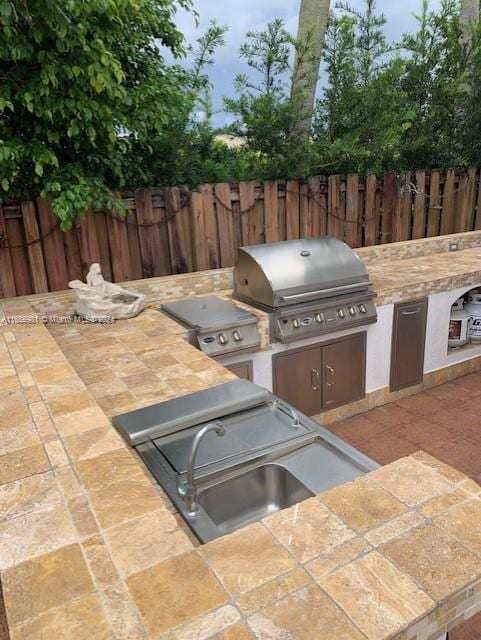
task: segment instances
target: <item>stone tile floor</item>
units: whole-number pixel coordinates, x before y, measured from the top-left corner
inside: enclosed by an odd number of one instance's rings
[[[481,484],[481,372],[477,372],[442,385],[328,426],[329,429],[383,465],[421,449],[463,472]],[[451,633],[448,640],[481,640],[481,613]]]

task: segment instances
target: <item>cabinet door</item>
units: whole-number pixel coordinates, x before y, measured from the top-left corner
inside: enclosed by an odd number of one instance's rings
[[[365,394],[365,347],[366,333],[358,333],[322,346],[323,396],[323,409],[328,410],[363,398]]]
[[[253,365],[252,360],[237,363],[222,365],[227,369],[239,377],[253,382]]]
[[[390,389],[394,391],[418,384],[423,380],[426,325],[428,303],[428,299],[424,299],[395,305],[393,325],[391,363]]]
[[[273,361],[274,393],[287,402],[291,404],[300,411],[309,416],[315,415],[321,411],[322,405],[321,354],[320,346],[291,350],[274,356]]]

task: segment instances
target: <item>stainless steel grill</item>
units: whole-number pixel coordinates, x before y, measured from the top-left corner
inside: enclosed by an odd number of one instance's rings
[[[245,350],[256,350],[260,344],[260,339],[257,327],[257,317],[232,303],[215,296],[204,296],[191,298],[162,305],[162,311],[177,321],[188,329],[190,341],[208,355],[213,356],[219,356]]]
[[[369,289],[371,284],[366,268],[359,258],[345,243],[330,237],[290,241],[240,248],[234,274],[234,297],[271,313],[271,331],[279,341],[288,342],[310,336],[376,322],[377,314],[373,300],[376,294]]]

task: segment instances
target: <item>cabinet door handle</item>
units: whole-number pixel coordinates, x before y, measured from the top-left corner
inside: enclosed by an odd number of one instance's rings
[[[328,381],[328,378],[326,374],[326,384],[329,388],[333,386],[335,376],[335,372],[334,368],[328,365],[325,365],[325,370],[327,375],[328,372],[331,376],[331,382]]]
[[[420,311],[420,309],[415,309],[417,310],[409,311],[401,311],[401,314],[406,316],[417,315]]]
[[[320,389],[320,372],[317,370],[313,368],[312,370],[311,368],[311,384],[312,388],[316,391]]]

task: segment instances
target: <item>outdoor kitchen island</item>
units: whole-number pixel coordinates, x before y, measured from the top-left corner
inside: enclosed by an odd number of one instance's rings
[[[3,521],[0,525],[0,561],[2,585],[12,640],[51,638],[68,639],[205,639],[294,638],[431,640],[481,609],[481,498],[479,486],[455,470],[423,454],[418,453],[202,546],[192,539],[139,459],[125,446],[107,417],[235,379],[234,375],[185,341],[185,333],[172,321],[151,308],[136,318],[109,325],[52,325],[13,324],[0,326],[0,378],[2,443],[0,501]],[[18,299],[0,302],[0,308],[7,317],[38,314],[38,300]],[[62,295],[51,294],[50,301],[62,300]],[[450,259],[467,260],[461,252]]]

